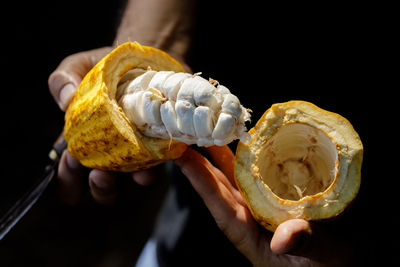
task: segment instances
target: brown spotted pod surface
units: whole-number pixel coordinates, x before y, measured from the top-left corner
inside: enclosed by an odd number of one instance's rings
[[[150,69],[159,71],[164,70],[179,72],[184,72],[183,67],[165,52],[151,47],[143,46],[135,42],[128,42],[119,46],[102,59],[84,78],[77,90],[65,114],[64,136],[68,144],[68,151],[85,166],[102,170],[127,172],[146,169],[168,160],[178,158],[185,150],[187,145],[183,143],[145,136],[130,122],[117,102],[116,97],[118,84],[126,72],[136,69]]]
[[[170,159],[178,158],[184,151],[187,145],[195,144],[199,146],[225,145],[237,139],[247,142],[249,135],[244,123],[250,120],[250,111],[242,106],[238,98],[231,93],[229,89],[212,79],[207,80],[196,74],[185,73],[182,66],[167,54],[157,49],[130,42],[119,46],[99,62],[84,78],[66,112],[65,135],[69,152],[85,166],[97,169],[128,172],[146,169]]]

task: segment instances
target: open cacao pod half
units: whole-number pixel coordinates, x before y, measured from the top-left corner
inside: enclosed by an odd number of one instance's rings
[[[117,87],[123,75],[129,71],[135,69],[170,70],[176,72],[184,72],[183,67],[175,60],[167,54],[155,48],[140,45],[136,43],[129,42],[119,46],[101,60],[85,77],[78,88],[66,112],[65,119],[64,135],[68,145],[68,151],[85,166],[98,169],[125,172],[146,169],[170,159],[178,158],[185,150],[187,146],[185,143],[149,137],[142,135],[135,126],[127,118],[116,100]]]
[[[350,123],[344,118],[337,114],[326,111],[310,103],[302,101],[291,101],[286,103],[275,104],[265,112],[254,128],[249,131],[251,138],[250,142],[245,143],[239,142],[236,153],[235,166],[235,178],[239,189],[246,200],[253,217],[268,230],[274,231],[279,224],[289,219],[298,218],[309,220],[319,220],[333,217],[341,213],[355,197],[359,189],[361,178],[361,169],[363,154],[363,148],[360,138]]]
[[[129,172],[146,169],[170,159],[178,158],[191,143],[200,146],[225,145],[236,139],[246,140],[250,137],[244,123],[250,119],[250,113],[240,103],[238,98],[231,93],[229,89],[212,79],[207,80],[201,77],[199,73],[194,74],[186,73],[181,65],[161,50],[130,42],[119,46],[101,60],[85,77],[78,88],[66,112],[65,136],[70,154],[87,167],[105,170]]]

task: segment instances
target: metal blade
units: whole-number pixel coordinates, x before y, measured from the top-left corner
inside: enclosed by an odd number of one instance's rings
[[[56,173],[57,163],[52,164],[54,165],[48,165],[45,170],[45,174],[41,181],[29,191],[20,199],[16,202],[12,208],[6,213],[0,221],[0,240],[4,239],[3,238],[13,227],[30,209],[36,202],[43,193],[46,188],[53,178],[55,173]]]
[[[0,242],[4,237],[15,225],[30,209],[37,201],[52,180],[57,171],[58,163],[62,153],[67,146],[67,144],[63,137],[63,132],[53,145],[53,149],[50,151],[49,156],[51,162],[45,169],[43,177],[39,180],[37,184],[34,186],[14,204],[10,210],[1,218],[0,223]]]

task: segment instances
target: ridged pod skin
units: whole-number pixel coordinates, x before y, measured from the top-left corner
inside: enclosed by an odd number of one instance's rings
[[[298,218],[309,220],[319,220],[334,217],[341,213],[356,196],[360,187],[363,150],[361,140],[349,121],[337,114],[326,111],[310,103],[303,101],[290,101],[290,102],[275,104],[265,112],[254,128],[249,131],[251,135],[251,141],[246,143],[239,142],[236,153],[234,168],[236,182],[241,193],[244,197],[254,218],[263,226],[273,232],[279,224],[289,219]],[[307,172],[309,176],[309,183],[315,177],[319,177],[320,181],[321,192],[313,192],[303,195],[307,189],[296,186],[291,187],[290,182],[280,183],[273,179],[274,173],[268,165],[272,166],[275,161],[275,173],[286,179],[289,175],[282,169],[292,167],[291,171],[299,176]],[[285,161],[274,159],[279,158],[279,154],[285,154]],[[290,191],[299,193],[297,197],[288,193]],[[311,166],[313,162],[317,162],[320,167]],[[307,159],[309,153],[313,153],[313,158]],[[324,188],[321,183],[330,182]],[[291,143],[293,147],[283,148]],[[303,149],[308,154],[301,154]],[[278,194],[286,194],[287,198],[283,196]],[[329,171],[322,171],[323,167]],[[290,156],[289,153],[298,154]]]
[[[98,62],[95,66],[85,77],[79,86],[66,112],[65,117],[64,137],[68,143],[68,151],[85,166],[102,170],[128,172],[146,169],[171,159],[179,158],[188,146],[184,143],[148,137],[141,134],[133,124],[129,122],[115,98],[118,82],[126,72],[135,68],[162,70],[169,70],[177,72],[184,72],[183,67],[175,60],[166,53],[154,48],[141,45],[137,43],[129,42],[119,46]]]

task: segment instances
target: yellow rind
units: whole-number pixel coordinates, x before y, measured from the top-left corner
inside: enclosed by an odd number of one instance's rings
[[[348,120],[337,114],[322,109],[308,102],[302,101],[290,101],[285,103],[275,104],[264,113],[254,128],[249,131],[251,135],[251,141],[247,143],[239,142],[236,152],[234,168],[236,182],[240,191],[245,199],[254,218],[268,230],[274,231],[279,224],[289,219],[300,218],[308,220],[317,220],[330,218],[340,214],[357,195],[361,181],[361,169],[363,154],[363,148],[360,138]],[[304,123],[314,127],[324,132],[336,146],[338,153],[338,159],[337,174],[332,184],[324,191],[315,195],[304,197],[297,201],[287,200],[282,199],[275,195],[259,176],[258,168],[255,163],[258,159],[259,151],[265,148],[263,146],[281,126],[291,123]]]
[[[98,62],[85,77],[78,88],[65,114],[64,136],[68,144],[68,151],[85,166],[103,170],[128,172],[146,169],[168,160],[177,158],[185,151],[186,147],[184,143],[143,136],[126,117],[121,108],[117,103],[115,98],[117,89],[117,85],[122,76],[128,71],[135,68],[147,69],[149,67],[154,70],[171,70],[177,72],[184,72],[183,67],[175,60],[166,53],[154,48],[141,45],[135,42],[128,42],[119,46]]]

